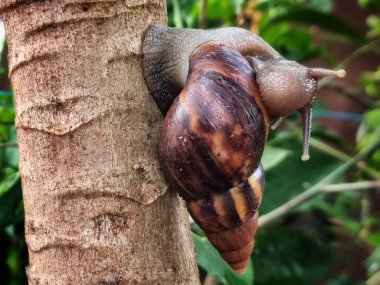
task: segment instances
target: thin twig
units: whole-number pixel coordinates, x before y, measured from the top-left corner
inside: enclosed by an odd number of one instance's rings
[[[357,59],[361,57],[361,56],[371,52],[377,52],[379,44],[380,44],[380,39],[377,39],[365,45],[361,46],[352,53],[341,62],[337,67],[337,69],[344,69]],[[332,77],[325,77],[320,80],[318,84],[319,87],[322,88],[327,85],[332,81],[335,79]]]
[[[346,67],[360,57],[365,54],[372,52],[378,52],[378,48],[380,44],[380,39],[376,39],[370,42],[365,45],[361,46],[352,53],[347,57],[339,64],[339,68],[344,68]]]
[[[351,156],[350,156],[343,152],[333,147],[322,141],[315,138],[310,138],[310,146],[323,152],[342,161],[346,162],[350,160]],[[360,161],[360,163],[356,164],[357,168],[364,172],[368,175],[377,180],[380,180],[380,171],[377,170],[367,165],[364,161]],[[286,122],[287,126],[290,128],[295,130],[294,135],[298,136],[302,136],[302,134],[293,122],[287,121]],[[276,140],[280,140],[279,138],[275,138],[271,140],[271,144],[276,144]]]
[[[18,147],[18,144],[16,143],[0,143],[0,148],[14,147]]]
[[[345,162],[349,161],[351,157],[343,152],[335,148],[330,146],[322,141],[319,140],[314,138],[310,138],[310,144],[313,148],[317,149],[334,157],[340,160]],[[380,172],[364,163],[361,163],[357,165],[358,168],[369,175],[375,179],[380,180]]]
[[[324,82],[323,86],[318,87],[321,89],[331,89],[336,91],[341,94],[346,96],[355,101],[361,105],[367,108],[369,108],[373,106],[373,102],[369,97],[365,96],[353,88],[344,87],[334,83],[335,82]]]
[[[370,144],[352,158],[336,169],[316,184],[297,196],[287,202],[274,210],[264,215],[259,218],[259,227],[265,227],[271,224],[275,220],[285,215],[301,204],[305,201],[318,194],[322,192],[324,187],[329,184],[337,177],[349,169],[353,166],[359,161],[366,157],[370,153],[377,148],[380,144],[380,126],[374,133],[376,139]]]
[[[310,141],[310,146],[325,153],[342,161],[348,161],[351,157],[345,153],[339,150],[320,140],[315,138],[311,138]]]
[[[380,188],[380,181],[364,181],[360,182],[346,183],[335,184],[331,184],[324,186],[321,190],[321,192],[329,193],[340,192],[350,191],[365,190],[375,188]]]

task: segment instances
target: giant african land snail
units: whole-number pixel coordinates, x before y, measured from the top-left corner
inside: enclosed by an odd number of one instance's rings
[[[185,201],[192,217],[205,232],[210,241],[220,254],[237,273],[245,272],[254,244],[253,237],[257,229],[258,211],[262,198],[264,187],[264,173],[260,163],[270,123],[277,122],[295,111],[302,112],[304,135],[304,147],[302,159],[307,161],[311,119],[311,109],[317,87],[318,78],[331,75],[341,77],[346,73],[342,70],[336,71],[318,68],[308,68],[293,61],[286,60],[257,35],[240,28],[224,28],[213,30],[174,29],[163,26],[151,26],[146,33],[143,46],[143,72],[149,90],[165,117],[160,140],[160,155],[166,176]]]

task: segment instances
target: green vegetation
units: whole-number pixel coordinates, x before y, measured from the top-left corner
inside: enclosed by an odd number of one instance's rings
[[[248,271],[243,275],[237,276],[219,256],[196,225],[192,224],[193,236],[202,280],[207,279],[206,284],[251,284],[262,285],[285,284],[320,284],[335,285],[380,284],[380,208],[376,204],[380,199],[380,66],[371,71],[362,71],[357,81],[345,86],[336,80],[325,79],[320,82],[320,86],[325,92],[338,92],[354,101],[363,110],[363,114],[332,112],[318,99],[315,105],[310,155],[311,159],[305,163],[300,160],[301,153],[302,132],[299,115],[290,116],[275,132],[271,131],[262,162],[266,172],[266,191],[260,213],[260,228],[255,237],[255,248]],[[358,0],[359,8],[369,12],[367,19],[368,33],[363,33],[333,14],[333,3],[329,0],[201,0],[197,1],[179,0],[168,0],[169,26],[198,28],[205,27],[210,28],[239,25],[257,32],[285,57],[302,62],[319,59],[331,67],[346,68],[369,54],[380,54],[380,6],[378,0]],[[14,121],[13,91],[0,89],[0,284],[26,284],[25,269],[27,258],[23,229],[23,210],[20,177],[18,170],[18,152]],[[356,141],[349,140],[321,124],[321,117],[330,121],[344,120],[348,126],[357,125]],[[333,45],[348,46],[353,50],[344,58],[337,59],[332,50]],[[0,63],[0,76],[5,73],[6,67]],[[336,95],[330,95],[333,101]],[[5,42],[0,48],[4,50]]]

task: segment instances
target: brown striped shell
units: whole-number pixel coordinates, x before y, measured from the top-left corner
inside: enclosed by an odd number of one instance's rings
[[[259,164],[266,139],[269,118],[274,130],[284,118],[294,111],[302,113],[304,138],[302,161],[310,158],[308,153],[312,113],[312,104],[317,90],[317,80],[325,76],[345,77],[345,70],[336,71],[322,68],[310,68],[285,59],[259,36],[246,30],[234,27],[211,30],[178,29],[159,25],[154,25],[148,28],[144,36],[142,70],[148,88],[162,113],[167,114],[163,127],[160,145],[160,155],[167,176],[174,187],[186,201],[188,209],[196,222],[203,228],[212,244],[218,249],[222,257],[238,272],[244,271],[253,247],[253,236],[257,228],[258,210],[262,197],[264,174]]]
[[[204,231],[213,245],[236,272],[245,272],[253,247],[253,237],[256,231],[258,218],[258,208],[262,200],[264,175],[260,162],[267,135],[268,117],[258,92],[258,88],[254,80],[255,74],[247,60],[234,48],[215,42],[210,42],[200,46],[191,54],[188,79],[182,91],[174,101],[165,118],[160,141],[160,156],[167,176],[173,186],[185,200],[191,216]]]

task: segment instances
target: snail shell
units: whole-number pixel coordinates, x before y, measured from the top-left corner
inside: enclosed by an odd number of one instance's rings
[[[210,241],[232,268],[238,272],[244,271],[248,263],[253,247],[253,236],[257,229],[258,209],[262,199],[264,174],[260,162],[267,134],[268,116],[258,93],[258,88],[253,80],[254,72],[247,60],[235,49],[219,43],[212,42],[200,46],[191,54],[189,75],[184,88],[174,101],[164,120],[160,143],[160,156],[163,162],[165,173],[174,187],[185,200],[190,213],[199,226],[204,230]]]
[[[274,122],[273,128],[284,118],[293,112],[298,111],[302,114],[304,134],[303,161],[309,158],[308,152],[313,102],[317,87],[317,80],[321,77],[330,75],[340,77],[346,75],[343,70],[336,71],[319,68],[309,68],[292,61],[286,60],[257,35],[239,28],[225,28],[213,30],[174,29],[163,26],[152,26],[147,31],[144,39],[142,68],[148,89],[165,117],[162,130],[159,149],[161,161],[167,178],[185,201],[189,212],[195,221],[205,232],[210,241],[220,254],[237,273],[245,272],[254,244],[253,237],[256,231],[258,222],[258,209],[261,203],[264,187],[264,173],[260,163],[270,123]]]

